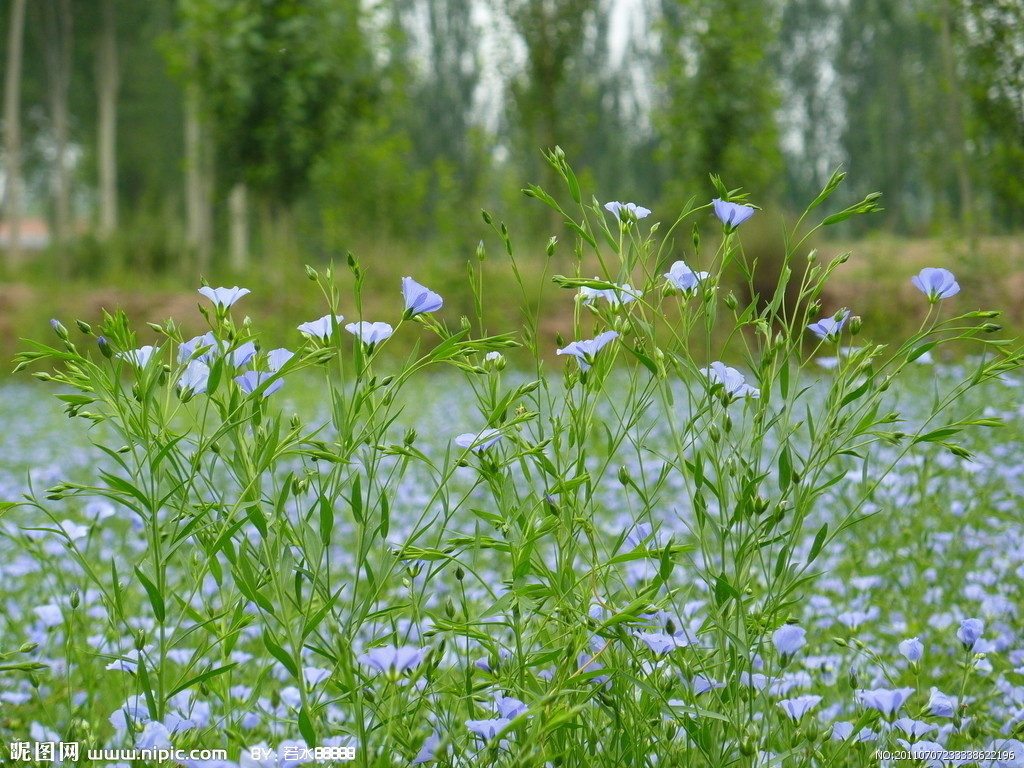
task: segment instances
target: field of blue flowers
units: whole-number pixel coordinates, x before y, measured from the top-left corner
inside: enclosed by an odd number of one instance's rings
[[[164,764],[211,768],[315,764],[479,766],[705,766],[1024,765],[1024,657],[1020,455],[1024,449],[1021,353],[998,337],[994,311],[953,311],[961,289],[952,271],[938,266],[907,277],[919,290],[921,330],[901,344],[877,345],[852,309],[820,306],[821,287],[846,254],[821,264],[801,246],[815,228],[874,210],[873,197],[793,233],[777,296],[743,307],[718,279],[728,266],[752,273],[742,251],[741,224],[757,211],[742,194],[722,188],[710,204],[691,202],[663,235],[648,209],[631,203],[585,203],[564,157],[551,153],[575,206],[572,215],[538,187],[529,194],[557,210],[577,236],[575,274],[548,276],[576,313],[553,349],[543,349],[535,316],[514,334],[488,331],[484,244],[470,263],[477,318],[446,317],[443,297],[408,276],[396,287],[393,317],[363,319],[360,305],[361,265],[349,256],[352,296],[342,298],[335,269],[306,273],[323,288],[327,314],[296,319],[293,346],[263,350],[256,320],[244,317],[245,288],[199,289],[210,332],[186,338],[173,320],[152,326],[160,341],[140,346],[129,318],[112,312],[101,325],[55,321],[56,345],[29,342],[18,367],[48,362],[35,381],[5,382],[0,390],[0,562],[5,608],[0,634],[0,734],[14,763],[78,764],[87,749],[163,750]],[[721,248],[705,254],[696,232],[683,260],[670,234],[696,216],[714,216],[724,230]],[[387,354],[388,340],[405,333],[424,339],[408,359]],[[508,230],[485,214],[499,248],[516,264]],[[148,751],[145,757],[105,756],[107,765],[159,765]],[[801,285],[797,308],[782,301],[790,278]],[[839,173],[805,215],[827,202]]]

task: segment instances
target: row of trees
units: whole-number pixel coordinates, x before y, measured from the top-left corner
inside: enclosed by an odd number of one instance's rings
[[[19,261],[19,224],[26,211],[46,210],[61,271],[69,272],[84,228],[102,252],[120,242],[126,254],[156,267],[179,263],[184,248],[204,272],[216,257],[244,270],[255,233],[263,251],[332,251],[369,230],[394,239],[435,238],[458,246],[467,212],[514,194],[526,181],[550,181],[538,150],[560,144],[588,182],[610,197],[627,197],[671,208],[706,184],[708,171],[785,207],[807,200],[839,162],[849,169],[851,197],[876,188],[886,193],[890,226],[900,231],[927,232],[938,226],[975,233],[1019,228],[1024,217],[1024,3],[1015,0],[428,0],[149,0],[8,0],[0,40],[5,41],[3,214],[8,232],[7,260]]]

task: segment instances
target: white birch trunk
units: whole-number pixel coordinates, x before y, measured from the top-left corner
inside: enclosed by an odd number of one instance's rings
[[[186,218],[186,238],[187,244],[195,256],[199,273],[203,274],[209,269],[212,244],[211,186],[206,158],[204,134],[196,86],[191,85],[187,89],[185,103],[185,126]]]
[[[116,232],[118,225],[117,171],[117,98],[120,85],[120,75],[118,67],[116,25],[114,0],[103,0],[101,32],[97,58],[98,144],[97,148],[100,192],[99,233],[102,238],[108,238]]]
[[[242,183],[238,183],[232,189],[229,196],[230,233],[230,266],[237,273],[241,274],[248,270],[249,266],[248,194],[246,186]]]
[[[12,0],[5,82],[4,107],[4,136],[6,163],[5,215],[9,228],[9,240],[7,252],[9,266],[17,264],[21,258],[20,226],[21,222],[21,146],[20,123],[20,94],[26,0]]]

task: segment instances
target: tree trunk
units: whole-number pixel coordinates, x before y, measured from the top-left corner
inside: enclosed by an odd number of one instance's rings
[[[230,235],[229,242],[230,264],[232,270],[240,275],[248,270],[249,266],[248,196],[247,189],[244,183],[238,183],[232,189],[229,196]]]
[[[186,92],[185,107],[186,234],[186,240],[196,259],[197,270],[201,275],[209,269],[212,247],[211,184],[209,178],[206,145],[200,111],[197,87],[191,84]]]
[[[21,219],[20,196],[21,188],[20,92],[23,40],[26,0],[14,0],[11,11],[5,84],[4,115],[6,167],[6,182],[5,199],[6,217],[9,227],[9,240],[7,248],[8,264],[14,267],[21,259],[20,229]]]
[[[950,0],[942,0],[940,4],[940,25],[941,53],[944,72],[944,90],[947,103],[948,114],[947,118],[950,131],[950,141],[957,178],[960,220],[966,234],[973,244],[974,232],[974,199],[969,160],[966,149],[966,132],[963,111],[963,97],[956,71],[955,55],[953,50]]]
[[[58,272],[62,277],[69,274],[66,245],[71,235],[70,170],[68,166],[69,94],[72,48],[72,14],[70,0],[52,0],[44,6],[45,57],[48,79],[48,86],[54,148],[54,201],[55,205],[54,238],[58,255]]]
[[[117,99],[120,83],[120,74],[118,68],[116,22],[114,0],[103,0],[102,11],[102,23],[97,56],[98,138],[98,155],[100,199],[99,234],[104,240],[114,234],[118,226],[117,169],[116,155],[117,141]]]
[[[295,223],[294,211],[291,205],[284,203],[278,203],[272,210],[271,216],[273,235],[270,248],[265,250],[264,262],[266,272],[275,285],[281,286],[287,283],[292,277],[288,272],[295,264],[298,251]]]

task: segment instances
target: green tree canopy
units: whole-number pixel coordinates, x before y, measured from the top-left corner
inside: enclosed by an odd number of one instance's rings
[[[264,199],[289,205],[304,191],[315,163],[332,144],[343,140],[374,99],[373,75],[374,65],[360,26],[360,6],[357,0],[181,0],[181,48],[177,55],[184,78],[197,85],[214,134],[219,176],[229,184],[243,182]]]

